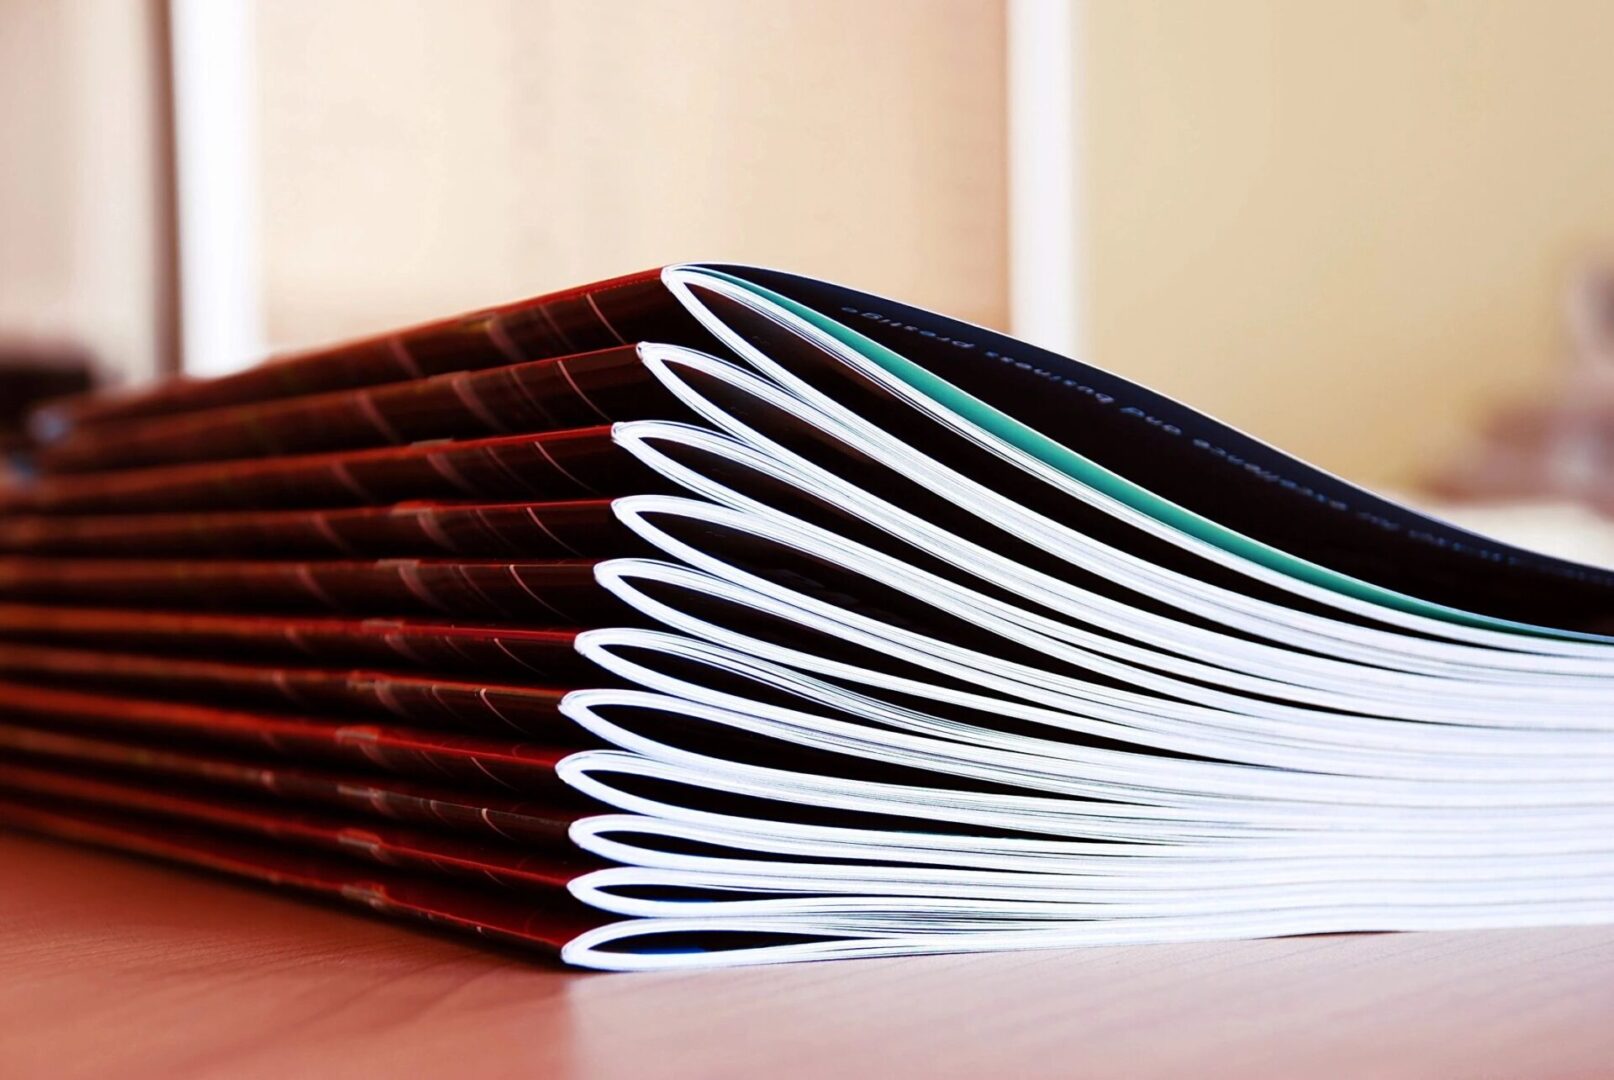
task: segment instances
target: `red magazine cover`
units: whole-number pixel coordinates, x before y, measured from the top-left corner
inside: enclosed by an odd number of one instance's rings
[[[131,648],[184,656],[203,655],[269,661],[375,664],[417,670],[512,676],[552,681],[599,673],[575,652],[576,628],[541,629],[388,618],[344,618],[164,612],[146,610],[78,608],[0,603],[0,640],[81,644],[111,649]]]
[[[158,514],[70,516],[22,516],[0,519],[0,553],[124,557],[250,558],[254,556],[315,557],[521,556],[525,558],[585,558],[647,553],[650,549],[614,516],[609,498],[536,503],[457,503],[409,502],[385,506],[316,510],[193,512]]]
[[[559,715],[559,704],[568,691],[564,687],[503,684],[482,678],[472,681],[386,671],[292,667],[0,642],[0,676],[96,691],[120,690],[142,695],[200,702],[229,702],[232,706],[286,709],[496,735],[516,734],[556,746],[585,741],[582,730]]]
[[[644,417],[681,418],[686,411],[641,362],[636,345],[595,352],[393,383],[368,388],[262,402],[170,416],[101,424],[72,434],[36,454],[35,463],[45,472],[72,472],[325,451],[447,438],[461,438],[557,430]]]
[[[666,489],[666,483],[613,443],[609,425],[542,433],[279,458],[166,466],[106,473],[53,477],[32,485],[0,489],[0,513],[130,513],[213,509],[326,508],[437,499],[544,500],[588,498]]]
[[[27,803],[0,795],[0,825],[54,837],[153,857],[366,908],[383,915],[424,920],[433,925],[555,955],[570,940],[587,930],[614,920],[560,895],[543,898],[466,887],[336,856],[295,850],[167,820],[146,819],[121,812],[55,802]]]
[[[40,800],[68,802],[88,808],[125,812],[247,835],[315,851],[326,851],[434,876],[453,876],[534,893],[560,895],[572,878],[601,864],[580,853],[563,849],[533,852],[530,847],[372,821],[355,824],[353,819],[257,799],[245,799],[171,786],[153,787],[102,774],[45,767],[40,763],[0,758],[0,790],[28,794]]]
[[[335,560],[322,562],[44,559],[0,557],[0,601],[49,600],[67,603],[153,605],[187,608],[281,611],[308,610],[367,612],[375,614],[441,613],[449,616],[517,619],[531,625],[590,626],[627,617],[629,611],[594,579],[595,560],[557,560],[546,562],[462,562],[447,560],[394,559],[369,562]]]
[[[366,820],[385,820],[452,831],[482,838],[500,838],[548,851],[569,848],[568,830],[577,819],[593,812],[572,792],[515,795],[422,782],[388,775],[336,771],[281,762],[227,756],[216,751],[164,747],[90,734],[43,730],[0,721],[0,750],[15,760],[26,760],[77,774],[89,769],[166,791],[177,785],[237,797],[268,799],[289,805],[328,808]]]
[[[172,741],[217,746],[296,761],[334,764],[479,787],[496,786],[510,791],[561,794],[567,790],[556,776],[555,765],[573,749],[517,740],[455,734],[404,726],[346,723],[330,718],[263,712],[52,688],[0,680],[0,694],[6,718],[55,729],[68,728],[166,744]]]
[[[45,437],[103,422],[192,411],[413,379],[455,371],[511,364],[653,340],[708,346],[712,339],[664,287],[657,268],[350,342],[292,354],[229,376],[204,380],[176,380],[130,393],[73,397],[54,402],[35,412],[34,430]]]

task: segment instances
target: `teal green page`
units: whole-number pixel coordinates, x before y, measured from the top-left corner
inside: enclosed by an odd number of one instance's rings
[[[970,422],[1067,475],[1164,524],[1244,558],[1313,585],[1404,612],[1477,628],[1593,642],[1610,641],[1601,635],[1548,628],[1487,616],[1427,601],[1367,582],[1297,557],[1229,529],[1205,517],[1163,499],[1042,434],[839,321],[780,294],[727,272],[699,265],[692,268],[734,284],[820,330]]]

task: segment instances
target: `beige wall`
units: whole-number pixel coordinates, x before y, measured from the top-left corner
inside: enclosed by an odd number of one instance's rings
[[[1081,47],[1085,109],[1086,258],[1091,286],[1088,354],[1333,469],[1377,483],[1404,483],[1452,448],[1489,403],[1543,384],[1559,349],[1557,288],[1580,255],[1596,241],[1614,239],[1614,5],[1591,0],[1557,0],[1549,4],[1463,0],[1216,0],[1095,0],[1084,7]]]
[[[716,258],[773,264],[846,281],[1001,326],[1006,310],[1002,0],[604,0],[418,0],[380,5],[365,0],[278,0],[257,5],[266,307],[270,341],[281,344],[327,338],[671,261]]]
[[[904,297],[992,325],[1007,320],[1002,0],[600,0],[279,0],[256,3],[265,305],[270,341],[281,346],[340,336],[667,260],[715,257],[779,264]],[[1557,288],[1580,254],[1614,237],[1613,5],[1577,0],[1545,4],[1394,0],[1087,0],[1080,19],[1082,248],[1089,286],[1087,356],[1182,397],[1324,465],[1373,483],[1403,484],[1452,449],[1489,404],[1546,383],[1559,352]],[[86,337],[128,374],[155,365],[148,4],[113,0],[0,0],[0,142],[14,166],[0,170],[0,332]]]
[[[14,338],[78,342],[92,347],[114,379],[144,378],[157,369],[156,342],[157,308],[152,50],[147,4],[124,0],[3,0],[0,4],[0,199],[0,335]]]

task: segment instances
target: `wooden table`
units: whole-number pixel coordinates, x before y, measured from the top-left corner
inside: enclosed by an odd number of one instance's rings
[[[1317,937],[1234,943],[831,963],[672,975],[599,975],[567,972],[422,931],[159,865],[0,833],[0,1077],[120,1076],[343,1077],[364,1076],[728,1077],[1437,1076],[1533,1077],[1614,1075],[1614,928]]]

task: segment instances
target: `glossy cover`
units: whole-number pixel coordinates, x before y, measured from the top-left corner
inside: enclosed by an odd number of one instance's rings
[[[45,472],[73,472],[304,453],[444,439],[559,430],[647,416],[680,418],[685,411],[644,366],[634,345],[608,350],[380,385],[375,387],[221,408],[172,416],[97,425],[75,433],[40,451],[34,461]]]
[[[55,837],[156,858],[358,906],[383,915],[422,920],[440,928],[471,933],[490,940],[553,954],[579,933],[612,920],[563,898],[537,898],[490,891],[475,891],[452,883],[394,871],[336,856],[303,852],[192,826],[130,816],[122,812],[55,802],[28,802],[0,796],[0,825]]]
[[[650,549],[618,521],[608,498],[539,503],[423,502],[328,510],[241,511],[79,516],[21,516],[0,519],[0,553],[64,555],[105,557],[312,558],[455,556],[463,557],[590,558],[647,553]]]
[[[544,433],[268,459],[179,465],[51,478],[29,486],[0,489],[0,513],[132,513],[228,509],[318,508],[375,505],[417,500],[541,501],[600,497],[666,487],[645,468],[613,444],[609,425]]]
[[[562,716],[558,708],[568,689],[554,686],[503,684],[483,678],[464,680],[388,671],[294,667],[0,642],[0,677],[103,692],[110,690],[194,702],[225,702],[234,707],[281,709],[336,716],[352,721],[370,720],[497,735],[517,735],[555,746],[591,742],[579,728]]]
[[[35,763],[52,769],[113,776],[132,784],[165,790],[181,786],[189,790],[332,810],[360,822],[393,821],[487,839],[500,838],[545,851],[570,851],[569,827],[587,811],[573,794],[515,795],[411,780],[388,775],[317,768],[222,753],[215,750],[176,749],[96,734],[56,731],[0,722],[0,748],[11,760]]]
[[[456,623],[450,620],[312,617],[167,612],[113,608],[73,608],[44,605],[0,604],[0,640],[67,643],[112,649],[129,648],[178,655],[246,658],[256,662],[272,661],[386,665],[390,668],[512,676],[545,680],[572,679],[594,670],[575,651],[576,628],[541,629]]]
[[[107,733],[116,738],[149,740],[158,747],[173,742],[215,746],[292,761],[336,764],[482,788],[492,787],[514,792],[564,794],[567,790],[557,779],[554,766],[572,750],[523,741],[462,735],[396,725],[350,724],[329,718],[243,710],[43,687],[12,681],[0,681],[5,718],[29,725]]]
[[[664,340],[708,344],[710,338],[664,288],[657,268],[329,347],[299,352],[229,376],[204,380],[175,380],[130,393],[80,396],[51,403],[35,414],[34,429],[45,437],[103,422],[215,408],[420,378],[448,372],[504,365],[607,348],[645,340]]]
[[[323,851],[433,876],[451,876],[560,899],[569,880],[599,865],[596,861],[561,849],[536,853],[507,843],[370,821],[358,823],[347,817],[259,800],[244,799],[166,785],[158,788],[107,775],[47,767],[39,762],[0,758],[0,790],[23,793],[41,800],[58,800],[89,808],[136,814],[254,837],[312,851]]]
[[[629,611],[595,581],[593,560],[557,560],[546,562],[463,562],[448,560],[319,561],[65,560],[0,557],[0,600],[51,600],[64,603],[154,605],[183,609],[230,609],[238,611],[333,611],[377,614],[440,613],[448,616],[519,620],[529,625],[588,626],[626,617]]]

